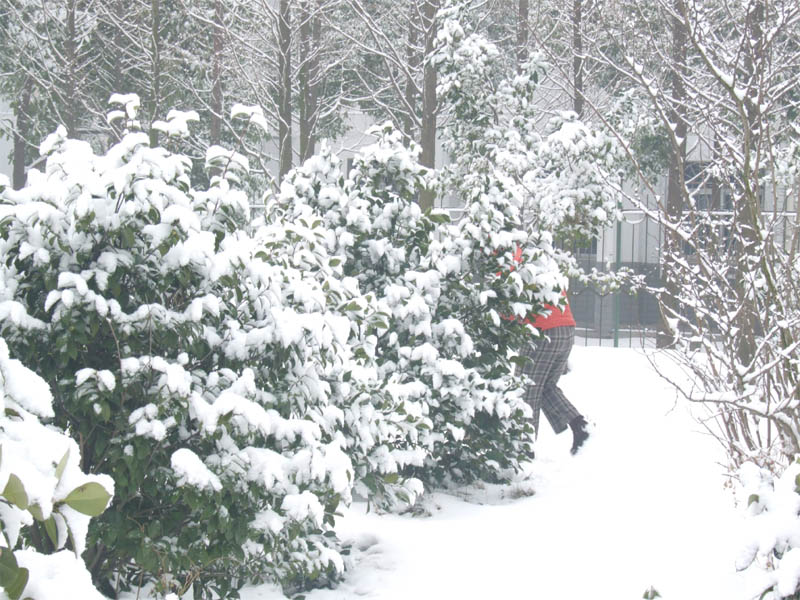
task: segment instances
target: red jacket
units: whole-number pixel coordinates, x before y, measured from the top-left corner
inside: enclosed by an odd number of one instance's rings
[[[545,304],[544,308],[551,312],[547,315],[536,315],[532,322],[529,317],[523,321],[526,324],[531,324],[539,330],[549,330],[557,327],[568,326],[576,327],[576,323],[572,314],[567,297],[566,292],[562,292],[566,302],[563,311],[559,308],[550,304]],[[517,263],[522,261],[522,247],[517,247],[514,255],[514,259]]]
[[[576,323],[570,309],[568,301],[563,311],[557,307],[549,304],[545,304],[545,308],[551,311],[549,315],[537,315],[532,324],[539,330],[548,330],[556,327],[569,326],[575,327]],[[525,322],[530,324],[530,320],[526,319]],[[566,299],[566,291],[564,295]]]

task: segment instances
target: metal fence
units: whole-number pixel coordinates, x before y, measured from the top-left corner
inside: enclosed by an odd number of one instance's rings
[[[631,346],[653,346],[660,322],[660,314],[657,301],[653,294],[644,290],[633,292],[624,289],[613,293],[601,294],[592,286],[573,280],[570,284],[570,305],[576,320],[578,343],[586,345]],[[624,219],[586,248],[575,247],[571,248],[581,267],[588,272],[595,268],[600,271],[614,271],[624,267],[643,277],[647,287],[659,287],[661,279],[660,255],[661,241],[661,229],[655,221],[640,211],[630,210],[623,212]]]
[[[577,280],[571,280],[569,294],[571,309],[576,320],[576,343],[585,345],[622,346],[631,347],[654,346],[660,321],[660,314],[657,301],[654,295],[644,290],[631,293],[628,289],[606,294],[599,293],[595,287],[584,284]],[[661,279],[660,254],[662,231],[655,219],[647,216],[639,209],[622,210],[623,220],[585,247],[574,245],[568,248],[577,259],[580,266],[588,273],[594,268],[602,272],[615,271],[625,267],[644,277],[647,287],[659,287]],[[455,222],[463,216],[463,210],[458,207],[444,207]]]
[[[632,293],[626,290],[603,295],[577,281],[572,281],[570,287],[570,305],[575,316],[581,343],[588,345],[634,346],[654,346],[660,323],[660,314],[657,300],[653,294],[645,290]],[[586,272],[596,268],[601,271],[613,271],[625,266],[644,278],[647,288],[661,288],[661,253],[663,230],[657,221],[638,210],[627,210],[623,212],[624,220],[608,230],[588,248],[570,248]],[[799,215],[794,211],[762,210],[763,234],[774,243],[790,251],[796,242]],[[714,244],[720,257],[729,256],[731,240],[723,233],[701,230],[707,233],[702,240],[697,239],[697,247]],[[691,263],[695,250],[690,243],[684,249],[686,260]],[[732,218],[732,212],[713,211],[715,217]]]

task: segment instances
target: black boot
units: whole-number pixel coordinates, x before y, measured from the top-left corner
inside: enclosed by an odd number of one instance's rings
[[[568,424],[573,433],[573,442],[571,450],[571,454],[575,455],[582,446],[589,436],[588,427],[587,429],[588,424],[583,416],[577,416]]]

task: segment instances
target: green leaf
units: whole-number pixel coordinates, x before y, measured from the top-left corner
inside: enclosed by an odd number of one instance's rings
[[[18,600],[22,594],[28,581],[29,575],[28,569],[19,567],[13,552],[7,548],[0,548],[0,583],[10,600]]]
[[[760,498],[757,494],[751,494],[748,499],[747,506],[749,506],[755,503],[759,502]]]
[[[58,538],[57,527],[53,516],[52,516],[44,522],[45,529],[49,537],[53,544],[54,548],[58,548]]]
[[[106,402],[100,401],[98,403],[100,407],[100,411],[99,416],[101,421],[105,423],[109,421],[111,417],[111,410],[109,406]]]
[[[90,516],[98,516],[106,509],[111,499],[111,495],[101,484],[94,482],[90,482],[75,489],[65,498],[64,503],[77,511]]]
[[[0,547],[0,586],[6,587],[4,581],[7,581],[7,575],[8,571],[16,571],[19,567],[13,552],[8,548]]]
[[[8,586],[4,586],[6,594],[7,594],[10,600],[18,600],[21,596],[26,586],[29,579],[29,572],[27,568],[19,568],[16,573],[16,577],[14,579]]]
[[[56,476],[59,482],[61,481],[68,459],[70,451],[68,448],[66,452],[58,464],[56,470]]]
[[[125,244],[124,248],[129,248],[133,247],[135,239],[134,237],[134,233],[131,228],[126,227],[120,230],[123,241]]]
[[[38,504],[32,504],[28,507],[28,511],[33,515],[36,520],[41,521],[45,520],[42,509]]]
[[[15,474],[10,474],[7,484],[2,494],[3,496],[13,504],[24,510],[28,510],[28,498],[21,480]]]
[[[388,473],[383,476],[384,481],[389,484],[395,484],[399,481],[399,477],[398,473]]]

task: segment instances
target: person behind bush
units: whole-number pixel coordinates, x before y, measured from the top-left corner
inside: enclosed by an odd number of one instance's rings
[[[558,434],[570,428],[573,434],[572,454],[576,454],[589,436],[586,420],[566,397],[557,384],[561,374],[566,371],[568,359],[574,343],[575,321],[570,308],[566,292],[563,293],[565,302],[564,309],[546,303],[545,308],[550,311],[548,315],[537,315],[532,322],[527,318],[524,322],[532,325],[541,331],[542,336],[533,339],[522,349],[521,353],[526,359],[521,372],[532,379],[533,383],[527,388],[524,398],[533,410],[532,423],[538,436],[540,411],[543,411],[553,430]],[[521,248],[518,248],[514,257],[517,262],[521,261],[522,255]]]
[[[552,305],[544,306],[551,311],[549,315],[536,317],[532,324],[543,333],[541,337],[532,339],[520,353],[528,359],[524,364],[522,372],[534,381],[526,390],[525,399],[533,411],[532,419],[534,428],[538,434],[540,409],[544,413],[553,430],[558,434],[570,428],[573,434],[572,454],[576,454],[588,437],[587,421],[567,398],[557,384],[561,374],[565,372],[569,355],[574,344],[575,322],[565,295],[564,310]]]

